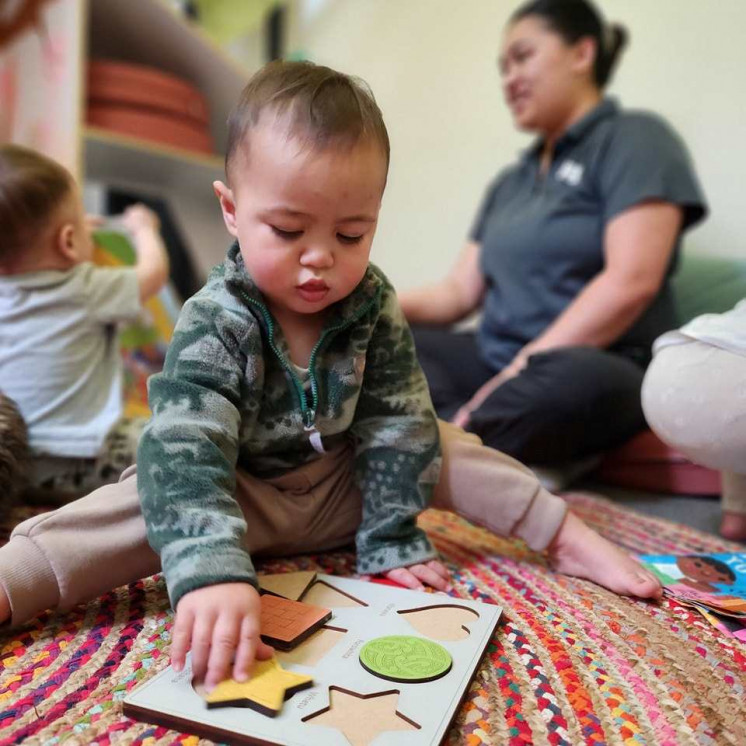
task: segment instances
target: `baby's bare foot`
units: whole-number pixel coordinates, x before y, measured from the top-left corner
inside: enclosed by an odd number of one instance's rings
[[[592,581],[619,594],[647,598],[660,598],[662,594],[661,584],[656,577],[625,552],[598,534],[570,511],[566,517],[557,535],[547,550],[553,568],[559,572]]]
[[[724,511],[720,528],[720,532],[723,537],[733,541],[746,542],[746,514],[742,514]]]

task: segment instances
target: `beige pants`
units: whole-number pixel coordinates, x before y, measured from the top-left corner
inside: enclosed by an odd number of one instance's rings
[[[660,438],[695,462],[722,471],[723,485],[722,506],[725,511],[746,514],[746,357],[697,341],[692,340],[664,348],[657,353],[647,372],[642,389],[642,401],[644,412],[650,426]]]
[[[125,470],[119,483],[106,486],[55,511],[28,519],[13,530],[9,543],[0,549],[0,581],[10,600],[13,626],[22,623],[48,608],[66,609],[160,570],[159,556],[149,547],[136,489],[135,466]],[[310,464],[273,479],[261,480],[243,471],[238,471],[236,497],[247,522],[246,547],[253,556],[275,556],[322,551],[352,543],[361,519],[362,499],[353,482],[351,448],[345,446]],[[565,518],[566,503],[542,488],[530,470],[500,452],[483,446],[478,437],[441,422],[443,465],[432,506],[453,511],[501,535],[513,535],[523,539],[535,550],[544,550],[551,542]]]

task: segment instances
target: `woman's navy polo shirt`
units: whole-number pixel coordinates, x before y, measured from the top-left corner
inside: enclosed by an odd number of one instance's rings
[[[523,346],[540,335],[604,267],[604,234],[607,223],[617,215],[646,200],[662,200],[684,207],[683,232],[703,218],[708,209],[684,143],[663,119],[648,113],[622,111],[614,100],[607,99],[569,129],[557,143],[552,164],[546,176],[540,174],[541,141],[536,143],[516,164],[500,174],[487,191],[471,232],[471,239],[481,244],[481,267],[487,287],[478,340],[483,359],[497,370],[505,366]],[[614,347],[624,348],[643,361],[648,358],[652,342],[659,334],[678,326],[668,278],[652,305]],[[668,274],[674,270],[680,242],[680,236]]]

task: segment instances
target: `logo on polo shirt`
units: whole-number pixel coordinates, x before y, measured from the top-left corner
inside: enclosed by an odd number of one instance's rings
[[[584,173],[584,165],[568,159],[560,165],[556,173],[556,179],[567,183],[572,186],[577,186],[581,183]]]

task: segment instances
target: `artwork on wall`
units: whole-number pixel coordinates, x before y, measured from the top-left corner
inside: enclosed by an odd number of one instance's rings
[[[44,31],[42,8],[49,0],[13,0],[2,4],[0,8],[0,49],[10,44],[14,39],[30,30]]]
[[[80,73],[81,60],[79,55],[83,7],[79,0],[12,0],[0,7],[0,141],[13,141],[36,149],[59,161],[77,175],[79,171]],[[23,86],[19,83],[23,70]]]

